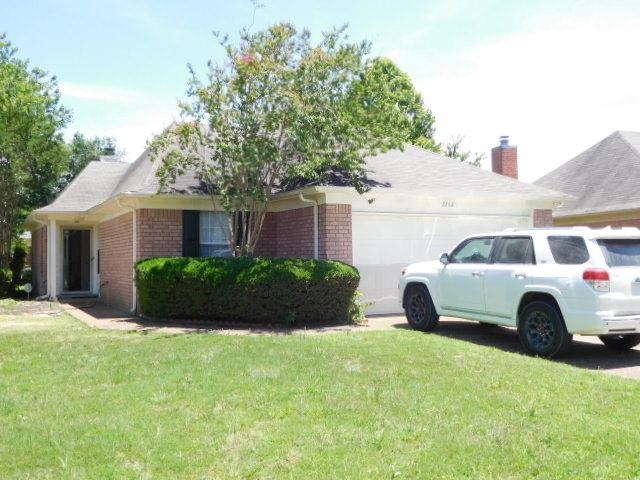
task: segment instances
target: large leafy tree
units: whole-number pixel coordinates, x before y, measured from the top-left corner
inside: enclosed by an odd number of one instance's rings
[[[84,135],[82,133],[76,132],[68,145],[69,155],[67,169],[62,176],[60,180],[60,187],[63,188],[71,182],[90,162],[99,160],[102,155],[116,155],[121,156],[122,152],[116,152],[116,140],[112,137],[100,137],[96,136],[91,138]]]
[[[12,239],[17,232],[22,219],[30,209],[46,204],[56,192],[59,179],[66,165],[67,152],[61,131],[70,118],[69,111],[60,105],[56,79],[37,68],[31,68],[28,61],[16,58],[16,51],[4,34],[0,34],[0,268],[9,265]]]
[[[275,194],[300,180],[321,181],[337,171],[361,192],[366,189],[363,157],[391,148],[398,148],[414,138],[430,137],[433,122],[430,112],[420,109],[421,99],[407,93],[412,87],[405,76],[385,60],[371,62],[367,59],[369,43],[349,43],[342,28],[324,34],[318,43],[312,43],[310,31],[299,31],[290,24],[279,24],[257,33],[241,32],[239,45],[232,45],[226,37],[217,35],[226,55],[223,63],[209,62],[208,82],[199,81],[192,68],[188,92],[190,101],[182,104],[183,120],[155,138],[151,145],[152,158],[162,158],[162,165],[157,172],[162,188],[166,188],[188,169],[196,172],[212,197],[215,207],[220,206],[229,213],[231,238],[230,243],[237,255],[251,255],[257,243],[269,202]],[[375,90],[376,86],[387,89],[379,95]],[[383,111],[388,113],[383,119],[376,115]],[[394,85],[385,85],[393,77]],[[417,133],[408,132],[414,127]]]
[[[415,88],[408,74],[404,72],[393,62],[386,58],[375,58],[364,71],[360,79],[353,83],[350,90],[350,100],[354,108],[353,112],[358,122],[369,125],[380,139],[384,139],[400,135],[405,142],[438,152],[440,147],[433,137],[435,130],[434,126],[435,118],[431,111],[425,107],[422,97]]]

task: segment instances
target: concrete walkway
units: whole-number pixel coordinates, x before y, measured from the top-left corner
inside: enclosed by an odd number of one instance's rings
[[[185,322],[175,323],[150,322],[103,306],[82,307],[82,304],[62,304],[62,308],[74,317],[95,328],[117,330],[155,331],[169,333],[212,333],[232,335],[283,335],[378,331],[409,328],[403,316],[371,316],[365,325],[333,325],[304,328],[269,327],[226,322],[206,323]],[[566,355],[553,360],[589,370],[595,370],[628,378],[640,379],[640,346],[625,352],[615,352],[604,347],[597,337],[575,336],[572,348]],[[516,331],[512,328],[484,326],[478,323],[455,318],[443,317],[433,334],[516,353],[523,353]]]

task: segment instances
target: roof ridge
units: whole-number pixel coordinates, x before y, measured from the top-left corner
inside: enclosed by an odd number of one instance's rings
[[[149,150],[147,146],[144,151],[140,154],[136,160],[129,164],[129,167],[126,169],[111,193],[109,197],[110,198],[122,192],[120,192],[121,187],[125,184],[128,178],[130,173],[133,173],[137,166],[139,166],[142,162],[145,155]]]
[[[637,155],[640,159],[640,150],[634,145],[629,142],[629,139],[622,133],[632,133],[640,135],[640,132],[627,131],[615,130],[618,135],[629,148],[636,153],[636,157]]]

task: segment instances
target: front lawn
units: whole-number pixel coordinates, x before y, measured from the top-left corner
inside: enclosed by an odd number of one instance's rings
[[[91,330],[65,314],[11,314],[12,304],[0,309],[0,478],[364,478],[630,478],[639,476],[640,383],[433,335],[404,331],[243,337],[212,334],[167,334]]]

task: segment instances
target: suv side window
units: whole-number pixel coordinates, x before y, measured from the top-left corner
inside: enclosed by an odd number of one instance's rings
[[[589,254],[584,239],[579,236],[549,236],[548,241],[554,261],[558,264],[575,265],[583,264],[589,260]]]
[[[450,263],[488,263],[495,237],[480,237],[478,238],[471,238],[461,244],[454,250],[450,256]]]
[[[501,240],[501,246],[494,260],[495,263],[502,264],[535,264],[535,261],[533,247],[533,242],[531,237],[506,237]]]

